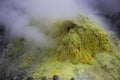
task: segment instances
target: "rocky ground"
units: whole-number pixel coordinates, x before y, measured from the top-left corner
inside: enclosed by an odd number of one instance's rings
[[[2,53],[5,48],[6,48],[9,41],[8,34],[6,34],[5,26],[4,25],[0,25],[0,58],[2,55]]]

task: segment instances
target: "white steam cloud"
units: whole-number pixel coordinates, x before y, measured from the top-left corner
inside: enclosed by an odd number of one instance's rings
[[[0,7],[0,22],[4,24],[5,24],[6,28],[9,28],[11,32],[10,33],[14,36],[19,36],[23,37],[28,40],[32,40],[36,42],[42,46],[46,44],[48,44],[48,41],[49,43],[51,39],[45,35],[44,31],[41,30],[51,29],[50,28],[52,21],[58,18],[66,18],[75,16],[79,11],[79,7],[78,6],[74,0],[25,0],[1,0]],[[31,21],[31,19],[35,20],[37,24],[38,23],[40,24],[33,25],[29,25]]]
[[[31,40],[34,41],[41,46],[45,45],[46,44],[50,44],[47,42],[51,42],[51,39],[47,36],[45,35],[45,31],[49,29],[52,30],[51,27],[51,23],[56,19],[62,19],[71,18],[77,15],[79,12],[89,16],[89,15],[93,15],[97,12],[92,7],[96,6],[97,3],[98,5],[98,1],[94,0],[59,0],[0,0],[0,22],[4,24],[8,30],[9,28],[11,32],[11,35],[15,36],[19,36],[23,37],[27,40]],[[32,19],[38,23],[35,25],[30,25],[30,23]],[[103,2],[106,3],[104,0],[101,3]]]

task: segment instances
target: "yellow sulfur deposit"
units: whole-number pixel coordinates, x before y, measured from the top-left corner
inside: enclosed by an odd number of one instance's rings
[[[58,76],[60,80],[118,80],[120,79],[119,74],[120,76],[120,52],[119,41],[118,41],[113,33],[108,33],[96,24],[85,17],[81,15],[79,15],[77,20],[74,21],[70,20],[61,21],[59,20],[55,22],[55,31],[50,33],[51,38],[55,40],[56,46],[51,48],[34,46],[36,45],[35,44],[21,39],[14,39],[10,44],[8,47],[9,50],[8,51],[12,53],[12,48],[13,50],[15,46],[19,51],[20,49],[23,51],[21,55],[18,58],[19,65],[16,67],[21,70],[26,70],[28,71],[27,76],[31,76],[36,80],[51,80],[54,75]],[[22,43],[20,44],[24,46],[23,47],[16,45],[17,42]],[[19,74],[18,70],[17,73]]]
[[[62,59],[68,57],[69,60],[73,63],[80,63],[91,64],[95,61],[94,60],[93,58],[96,53],[100,52],[109,53],[111,49],[111,44],[109,40],[106,32],[98,26],[84,19],[85,20],[81,23],[82,22],[78,20],[77,22],[72,22],[74,21],[66,20],[66,21],[62,23],[64,24],[60,26],[59,31],[54,34],[58,34],[55,38],[59,39],[58,40],[57,47],[56,51],[54,52],[56,53],[57,50],[57,52],[59,59]],[[71,26],[73,27],[70,27]]]
[[[86,76],[91,79],[93,80],[103,80],[105,78],[100,74],[106,73],[102,68],[103,65],[99,64],[98,58],[99,59],[103,59],[104,60],[100,62],[102,62],[106,61],[102,58],[107,55],[106,59],[111,57],[111,52],[113,48],[113,44],[110,39],[110,37],[104,30],[94,23],[89,20],[88,18],[82,17],[82,19],[78,19],[77,21],[67,20],[60,23],[61,22],[57,22],[56,25],[58,29],[55,33],[52,34],[52,36],[55,40],[57,42],[57,46],[45,55],[44,60],[42,63],[40,62],[41,65],[38,66],[34,68],[35,73],[33,75],[37,80],[38,78],[42,80],[42,77],[40,76],[46,76],[46,79],[52,78],[53,75],[60,75],[58,76],[62,79],[60,80],[70,80],[70,78],[74,77],[75,80],[84,80],[84,79]],[[101,69],[101,73],[99,74],[92,72],[93,69],[94,72],[94,67],[97,65],[99,65],[98,70],[99,72]],[[109,62],[111,61],[107,61],[107,62],[106,65],[111,65],[113,64]],[[103,56],[96,58],[99,55],[103,55]],[[92,78],[92,77],[96,77],[93,79]],[[107,74],[110,75],[112,74]],[[89,70],[90,68],[91,70]],[[114,78],[112,79],[114,80]],[[117,52],[117,49],[116,50]]]

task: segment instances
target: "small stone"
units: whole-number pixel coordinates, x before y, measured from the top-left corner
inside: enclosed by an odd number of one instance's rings
[[[73,77],[69,80],[75,80]]]
[[[59,77],[56,75],[54,75],[53,78],[53,80],[59,80]]]

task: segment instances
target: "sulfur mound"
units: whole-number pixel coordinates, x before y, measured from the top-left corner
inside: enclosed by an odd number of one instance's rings
[[[21,73],[21,72],[25,72],[27,74],[23,75],[23,79],[27,79],[28,76],[32,76],[35,80],[52,80],[54,77],[61,80],[112,80],[118,80],[120,79],[119,74],[120,76],[120,64],[119,66],[120,60],[120,51],[119,42],[113,33],[109,33],[87,18],[81,15],[79,15],[77,19],[73,21],[71,20],[60,21],[56,21],[54,27],[56,28],[55,31],[50,33],[49,36],[54,40],[56,44],[55,46],[51,48],[47,47],[39,47],[34,44],[34,43],[27,41],[22,38],[14,38],[9,44],[5,53],[3,60],[3,64],[0,68],[4,69],[5,68],[7,67],[6,73],[7,72],[11,73],[14,77],[19,77],[18,75],[22,74]],[[4,63],[8,63],[5,66]]]
[[[60,60],[64,58],[68,57],[72,63],[80,63],[91,64],[95,61],[94,60],[93,58],[95,54],[99,52],[102,53],[106,53],[106,54],[110,52],[111,48],[111,44],[107,34],[105,31],[95,24],[91,22],[87,19],[83,18],[81,21],[80,19],[76,22],[75,22],[68,20],[64,21],[61,25],[58,30],[55,34],[57,34],[56,36],[58,43],[57,42],[57,47],[56,51]]]

